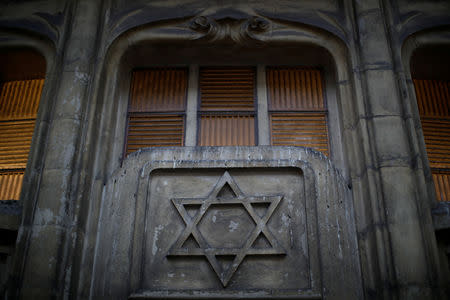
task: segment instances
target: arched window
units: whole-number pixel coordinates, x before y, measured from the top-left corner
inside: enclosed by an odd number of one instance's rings
[[[450,201],[450,72],[447,67],[450,63],[448,56],[450,47],[426,47],[416,50],[413,55],[411,61],[411,71],[415,89],[418,108],[420,116],[427,153],[435,187],[436,195],[438,201]]]
[[[323,153],[348,177],[348,172],[343,143],[344,136],[341,99],[347,99],[348,81],[338,82],[335,59],[325,47],[300,42],[278,47],[277,43],[238,45],[231,47],[227,41],[219,41],[212,47],[210,43],[198,42],[193,43],[140,40],[132,47],[121,41],[116,46],[121,52],[111,57],[112,63],[108,64],[106,72],[112,79],[105,82],[104,99],[115,99],[112,110],[115,114],[109,126],[116,126],[112,136],[105,135],[110,145],[108,155],[120,159],[109,159],[111,169],[118,167],[125,158],[140,149],[154,147],[233,146],[295,146],[310,147]],[[174,96],[181,100],[180,106],[161,106],[164,102],[171,103]],[[290,107],[282,107],[286,101],[293,101]],[[100,113],[110,113],[106,107]],[[272,98],[277,92],[280,98]],[[219,130],[224,125],[227,129]]]
[[[37,112],[44,82],[45,72],[45,59],[35,51],[26,49],[10,49],[0,51],[0,200],[19,200],[23,178],[28,159],[28,155],[31,144]]]

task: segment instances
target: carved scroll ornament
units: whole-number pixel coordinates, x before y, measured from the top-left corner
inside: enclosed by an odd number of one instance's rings
[[[260,41],[262,40],[257,36],[264,33],[270,29],[271,25],[267,19],[257,16],[252,16],[246,19],[237,19],[229,17],[219,19],[215,19],[205,16],[198,16],[193,19],[190,24],[189,28],[197,33],[194,39],[198,40],[213,41],[225,41],[239,43]]]

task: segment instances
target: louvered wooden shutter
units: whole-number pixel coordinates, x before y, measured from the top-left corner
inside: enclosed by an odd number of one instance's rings
[[[320,151],[328,155],[327,112],[323,94],[323,86],[321,74],[319,70],[310,68],[290,67],[271,67],[266,70],[271,136],[271,144],[281,146],[297,146],[310,147]]]
[[[414,79],[417,100],[428,157],[434,180],[438,201],[450,201],[450,107],[450,81],[436,80],[420,80]]]
[[[127,140],[126,147],[126,155],[143,147],[179,146],[183,146],[184,132],[184,123],[187,88],[187,70],[184,68],[160,68],[156,69],[140,70],[133,71],[128,112]]]
[[[0,100],[0,200],[19,200],[24,171],[26,167],[38,108],[44,82],[44,79],[34,79],[30,80],[10,81],[1,83]]]
[[[211,67],[200,69],[200,109],[199,113],[200,121],[199,146],[252,146],[256,144],[255,135],[255,69],[250,67],[238,67],[228,68]]]
[[[450,201],[450,171],[446,170],[438,170],[440,171],[436,171],[432,172],[433,179],[436,193],[438,202],[439,201]]]
[[[0,200],[17,200],[19,199],[22,186],[24,171],[22,170],[0,170]]]

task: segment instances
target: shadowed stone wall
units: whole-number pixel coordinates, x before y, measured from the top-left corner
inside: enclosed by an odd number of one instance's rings
[[[53,298],[94,299],[100,296],[119,298],[198,297],[302,297],[332,299],[443,299],[448,295],[449,275],[445,236],[449,229],[448,204],[436,203],[410,71],[410,60],[416,48],[448,46],[450,42],[450,3],[446,1],[325,0],[305,1],[187,1],[66,0],[62,1],[3,1],[0,5],[0,48],[21,47],[34,49],[45,57],[47,64],[46,78],[20,201],[0,204],[0,227],[19,231],[15,248],[6,250],[7,264],[2,262],[1,293],[8,299]],[[205,148],[189,147],[140,151],[124,160],[123,147],[131,69],[156,65],[214,63],[264,65],[284,60],[283,64],[318,65],[324,68],[333,126],[330,130],[331,155],[328,159],[310,150],[261,145],[248,148]],[[233,224],[243,217],[242,234],[258,240],[261,231],[273,250],[254,249],[253,245],[232,245],[233,251],[223,250],[229,241],[215,236],[228,236],[231,241],[240,240],[229,231],[211,224],[214,213],[223,217],[218,222]],[[194,232],[192,244],[200,247],[190,248],[182,255],[184,229],[192,220],[201,225]],[[252,201],[278,204],[266,219],[251,208]],[[214,210],[188,213],[184,206],[197,206],[194,200],[213,205]],[[284,227],[283,216],[289,216],[292,224]],[[188,136],[189,145],[194,147],[195,137]],[[189,271],[193,273],[186,279],[179,277]],[[222,181],[230,185],[222,193]],[[271,276],[262,271],[265,267],[271,270]],[[280,53],[278,60],[268,53]]]

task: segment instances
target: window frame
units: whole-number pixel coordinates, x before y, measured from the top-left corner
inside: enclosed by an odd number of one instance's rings
[[[450,102],[445,105],[445,100],[450,100],[450,80],[434,79],[413,78],[413,82],[416,99],[425,147],[425,151],[428,158],[428,162],[434,187],[437,202],[450,202],[450,157],[441,157],[437,162],[434,155],[438,155],[438,151],[433,148],[439,145],[440,149],[440,157],[444,153],[450,153],[450,139],[444,139],[445,132],[450,130]],[[436,85],[439,85],[439,91],[446,90],[446,95],[437,96],[438,93]],[[431,139],[440,139],[440,142],[444,141],[443,144],[429,141]],[[435,136],[430,134],[430,130],[440,135]],[[444,112],[445,108],[447,108],[447,112]]]
[[[265,75],[267,79],[268,74],[267,69],[271,68],[274,69],[307,69],[316,70],[320,73],[321,88],[320,92],[322,93],[323,101],[323,109],[319,110],[303,110],[299,109],[295,110],[276,110],[271,107],[270,97],[267,95],[267,110],[269,117],[269,132],[271,133],[269,137],[270,139],[270,145],[273,145],[272,132],[272,123],[271,118],[272,114],[303,114],[307,115],[318,114],[323,114],[326,129],[327,141],[327,149],[325,154],[329,158],[332,152],[330,145],[330,133],[328,118],[328,105],[326,89],[326,85],[323,68],[319,67],[292,66],[267,66],[265,69]],[[269,86],[270,85],[266,84],[267,90],[269,90]],[[314,150],[319,151],[323,153],[323,151],[316,149]]]
[[[327,101],[330,154],[329,158],[338,169],[346,180],[350,180],[349,152],[353,146],[353,134],[351,130],[352,110],[349,106],[355,100],[351,91],[352,82],[349,80],[344,56],[343,57],[339,43],[327,45],[331,48],[313,43],[294,42],[281,48],[272,43],[263,49],[252,47],[239,48],[239,55],[235,55],[237,49],[233,47],[217,47],[211,48],[209,44],[179,43],[170,40],[164,41],[152,42],[151,38],[139,35],[131,48],[129,40],[123,39],[114,47],[102,74],[109,79],[99,81],[99,90],[102,103],[95,114],[101,114],[110,116],[106,122],[101,122],[99,130],[109,130],[104,136],[104,141],[108,146],[107,156],[103,158],[105,162],[105,174],[109,174],[125,163],[124,150],[124,144],[126,119],[132,70],[140,68],[169,67],[189,67],[188,84],[188,97],[186,117],[185,147],[195,147],[197,143],[197,118],[195,112],[197,108],[198,99],[197,80],[200,66],[257,66],[257,83],[256,87],[258,92],[257,118],[258,122],[258,146],[270,146],[269,130],[261,130],[260,124],[268,121],[268,115],[263,113],[266,109],[262,100],[267,98],[264,83],[265,77],[260,75],[266,66],[274,65],[279,66],[300,66],[321,68],[325,87],[324,91]],[[340,56],[344,61],[336,61]],[[114,128],[111,132],[109,128]]]
[[[241,115],[239,114],[251,115],[254,119],[254,134],[255,144],[252,146],[261,146],[259,132],[264,131],[269,133],[266,144],[272,145],[271,135],[272,125],[270,118],[273,113],[280,113],[323,114],[325,123],[327,139],[327,149],[325,155],[331,158],[332,153],[330,127],[328,120],[329,115],[327,91],[327,83],[325,77],[325,73],[323,67],[296,65],[238,65],[228,66],[207,65],[205,66],[193,65],[187,66],[174,66],[139,68],[132,69],[132,75],[135,71],[165,69],[188,69],[187,80],[188,82],[184,106],[183,117],[184,127],[182,145],[179,147],[192,146],[200,146],[201,140],[201,122],[202,116],[209,115]],[[253,97],[254,109],[246,111],[242,110],[230,111],[220,110],[202,111],[201,75],[202,69],[231,69],[235,68],[249,68],[253,69]],[[271,69],[309,69],[318,71],[320,75],[323,108],[315,110],[276,110],[272,109],[269,101],[269,87],[267,83],[268,70]],[[124,157],[131,153],[127,153],[128,134],[130,113],[129,109],[130,105],[133,79],[131,79],[129,86],[127,112],[127,122],[125,127]],[[196,125],[194,129],[187,125],[188,113],[188,106],[194,106],[195,110],[191,111],[196,121]],[[187,135],[189,131],[194,131],[195,135],[195,145],[186,145]],[[264,102],[266,108],[262,112],[260,106],[261,102]],[[193,95],[189,96],[190,90],[196,90],[195,99]],[[265,115],[266,122],[260,122],[261,115]],[[164,114],[164,112],[152,112],[152,114]],[[193,68],[196,71],[192,72]]]
[[[181,116],[183,129],[182,127],[181,143],[180,147],[185,146],[186,124],[187,97],[188,91],[189,71],[189,67],[158,67],[154,68],[137,68],[132,71],[131,77],[130,84],[126,117],[125,136],[123,152],[123,157],[125,157],[132,153],[146,147],[139,148],[138,150],[127,152],[128,147],[130,118],[130,114],[143,115],[159,116],[166,115],[177,115]],[[180,110],[154,111],[148,111],[130,112],[130,110],[132,95],[133,77],[135,72],[145,71],[148,70],[172,70],[185,71],[186,80],[186,84],[184,93],[183,98],[183,106]]]
[[[197,104],[196,117],[197,121],[196,134],[196,146],[200,146],[201,138],[201,122],[202,116],[207,115],[234,115],[238,116],[243,115],[249,115],[253,116],[254,120],[254,145],[251,146],[259,146],[258,132],[259,134],[258,111],[258,103],[257,78],[258,80],[257,68],[256,66],[242,65],[237,66],[199,66],[199,73],[197,78],[196,78],[198,94],[197,95]],[[225,111],[202,111],[201,107],[202,103],[201,86],[201,77],[200,79],[202,68],[217,69],[249,68],[253,69],[253,101],[254,105],[253,107],[253,111],[238,111],[238,110],[225,113]]]
[[[437,201],[437,194],[426,147],[424,134],[422,130],[422,123],[419,111],[419,106],[413,79],[445,79],[450,80],[450,72],[448,68],[441,68],[446,65],[449,59],[447,54],[450,47],[450,40],[445,30],[434,28],[436,29],[425,31],[419,31],[409,36],[404,42],[402,46],[402,62],[404,70],[404,78],[408,93],[408,100],[406,104],[407,111],[411,113],[414,127],[411,130],[413,136],[414,144],[417,150],[418,162],[417,160],[418,168],[422,169],[419,178],[420,182],[419,189],[426,201],[434,206],[447,205],[448,202]],[[417,74],[417,70],[414,65],[417,60],[417,52],[425,49],[429,53],[421,58],[427,57],[433,60],[427,62],[428,70],[433,72],[433,76],[429,76],[420,71],[421,75]],[[446,52],[444,61],[442,60],[443,56],[441,54],[442,51]],[[443,76],[442,71],[448,75]],[[438,71],[440,75],[436,77]]]
[[[42,110],[43,105],[49,65],[47,57],[35,48],[24,45],[15,45],[11,47],[0,47],[2,61],[10,55],[10,58],[5,66],[0,67],[0,92],[6,87],[10,92],[13,91],[13,99],[7,97],[9,94],[4,94],[6,100],[11,101],[18,101],[16,107],[25,107],[25,111],[11,108],[9,112],[15,115],[9,115],[0,120],[2,124],[8,123],[12,126],[18,125],[21,127],[26,126],[25,123],[31,123],[28,129],[30,136],[22,136],[20,148],[26,150],[27,154],[23,161],[13,163],[11,167],[4,167],[0,168],[0,174],[21,175],[19,179],[14,179],[14,183],[8,182],[6,189],[2,189],[1,193],[6,195],[9,190],[10,198],[1,200],[22,202],[21,200],[24,196],[24,191],[29,189],[29,183],[27,179],[29,166],[32,163],[40,163],[33,160],[34,143],[36,132],[42,133],[38,128],[40,125],[40,110]],[[29,146],[24,146],[24,142],[29,143]],[[13,85],[9,89],[6,84]],[[20,96],[20,100],[14,99]],[[24,99],[31,99],[31,102]],[[12,74],[7,72],[12,70]],[[17,151],[17,144],[15,148]]]

